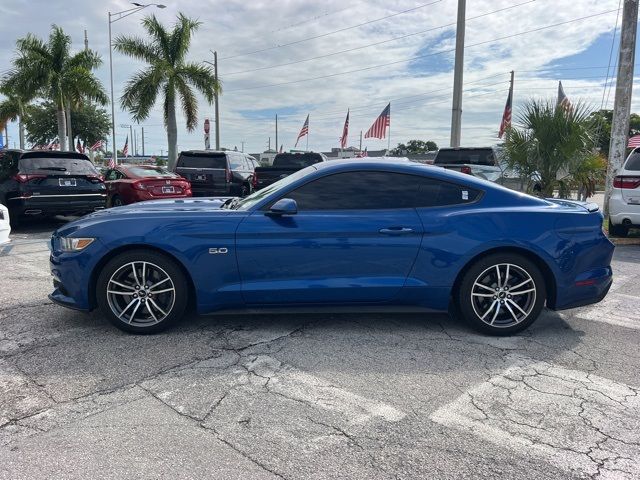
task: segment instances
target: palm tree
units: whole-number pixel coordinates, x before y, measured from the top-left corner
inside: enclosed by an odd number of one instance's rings
[[[507,154],[507,163],[525,178],[536,173],[540,176],[541,194],[550,197],[559,183],[560,177],[569,177],[571,172],[580,170],[579,165],[591,157],[596,139],[594,123],[590,117],[591,111],[582,103],[574,103],[569,110],[557,105],[555,101],[530,100],[523,107],[518,119],[518,125],[510,129],[505,144],[505,150]]]
[[[91,72],[102,63],[98,54],[92,50],[86,49],[72,55],[70,50],[71,46],[71,38],[59,27],[54,24],[47,43],[31,34],[16,41],[18,57],[14,61],[15,71],[13,75],[29,94],[42,96],[54,102],[57,107],[58,136],[62,151],[66,148],[67,122],[70,127],[70,117],[65,120],[65,113],[72,103],[77,103],[84,100],[95,101],[104,104],[108,103],[108,98],[102,85]],[[71,137],[68,143],[73,144]],[[69,149],[73,149],[73,145],[69,145]]]
[[[169,32],[153,15],[144,18],[142,24],[147,33],[148,40],[136,37],[122,36],[115,39],[114,46],[117,51],[147,63],[148,67],[138,72],[128,81],[121,99],[122,107],[130,112],[134,120],[140,122],[148,117],[159,93],[163,96],[164,123],[167,130],[169,166],[174,167],[177,157],[177,133],[176,110],[178,101],[181,101],[182,110],[186,118],[186,127],[190,132],[197,126],[198,106],[194,89],[202,93],[209,104],[213,102],[215,93],[220,90],[220,86],[210,68],[204,65],[185,61],[193,34],[201,24],[179,13],[177,21]]]
[[[0,86],[0,93],[7,97],[4,101],[0,102],[0,125],[10,121],[17,121],[19,132],[19,143],[20,149],[24,149],[25,145],[25,133],[23,121],[25,116],[26,109],[29,103],[33,98],[31,95],[27,94],[15,80],[10,76],[5,78]]]

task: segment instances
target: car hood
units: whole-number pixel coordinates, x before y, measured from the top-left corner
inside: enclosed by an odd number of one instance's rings
[[[53,235],[68,236],[77,230],[112,222],[137,220],[143,216],[146,223],[153,218],[157,218],[158,222],[163,223],[169,219],[178,218],[183,219],[192,214],[206,213],[211,215],[222,216],[231,214],[236,211],[221,208],[225,201],[234,197],[200,197],[196,198],[169,199],[140,202],[120,207],[116,207],[98,211],[85,216],[62,227],[56,231]]]

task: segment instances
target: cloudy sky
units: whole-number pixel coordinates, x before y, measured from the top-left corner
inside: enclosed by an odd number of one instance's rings
[[[275,145],[274,115],[279,114],[279,143],[291,149],[306,115],[310,114],[309,149],[324,150],[337,146],[347,108],[351,109],[350,145],[358,146],[360,129],[366,131],[387,102],[391,101],[391,145],[414,138],[433,140],[444,147],[449,141],[457,0],[325,0],[319,3],[308,0],[205,0],[185,2],[166,1],[167,9],[150,8],[113,24],[114,34],[143,34],[139,21],[144,14],[155,14],[163,23],[172,24],[178,11],[203,22],[194,39],[189,58],[195,61],[213,60],[211,50],[217,50],[223,90],[220,101],[222,146],[242,148],[253,153],[266,149],[269,136]],[[555,97],[559,79],[571,101],[579,98],[599,109],[603,101],[611,108],[614,94],[605,85],[620,0],[467,0],[462,145],[493,145],[507,95],[510,70],[515,70],[514,108],[531,97]],[[129,9],[130,3],[118,0],[1,0],[0,11],[3,26],[0,41],[0,72],[9,69],[16,39],[30,32],[46,38],[53,23],[61,26],[72,36],[74,49],[83,48],[83,30],[87,29],[90,47],[100,52],[105,63],[96,73],[107,88],[109,79],[107,13]],[[166,137],[158,104],[148,119],[135,128],[145,126],[146,154],[166,152]],[[115,97],[119,98],[127,78],[144,66],[114,53]],[[203,148],[202,126],[190,134],[179,117],[179,149]],[[131,119],[116,105],[117,145],[122,147]],[[368,139],[362,144],[370,149],[385,148],[387,140]],[[213,117],[213,108],[202,101],[199,113],[201,125],[205,117]],[[9,125],[10,146],[17,140],[17,127]],[[611,66],[617,63],[617,35]],[[638,95],[634,96],[634,111],[640,110]],[[612,67],[608,77],[616,75]]]

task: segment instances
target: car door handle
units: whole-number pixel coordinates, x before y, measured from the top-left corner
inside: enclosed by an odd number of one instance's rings
[[[379,230],[379,233],[389,235],[396,235],[409,234],[414,232],[414,230],[410,228],[404,227],[390,227],[388,228],[383,228]]]

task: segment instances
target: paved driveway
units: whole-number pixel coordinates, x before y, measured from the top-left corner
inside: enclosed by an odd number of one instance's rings
[[[50,292],[46,239],[53,225],[46,224],[15,234],[12,245],[0,249],[0,479],[192,478],[240,479],[409,478],[503,478],[536,479],[598,478],[640,478],[640,306],[640,248],[618,247],[615,259],[616,280],[612,292],[600,305],[559,313],[548,312],[526,333],[510,338],[482,337],[443,315],[373,313],[321,314],[219,315],[187,319],[176,329],[154,336],[131,336],[115,330],[96,314],[81,314],[52,305],[45,296]]]

